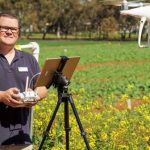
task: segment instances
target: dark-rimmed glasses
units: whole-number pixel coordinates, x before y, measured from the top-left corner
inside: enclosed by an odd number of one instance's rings
[[[9,29],[12,33],[18,33],[19,29],[20,28],[14,27],[4,26],[0,26],[0,32],[8,32]]]

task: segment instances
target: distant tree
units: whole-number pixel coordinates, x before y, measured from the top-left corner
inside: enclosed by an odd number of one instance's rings
[[[37,23],[39,19],[38,16],[36,9],[37,5],[35,4],[37,4],[36,0],[32,0],[32,4],[30,0],[5,0],[4,2],[0,3],[0,5],[2,9],[3,12],[7,11],[15,13],[19,18],[20,20],[23,32],[30,32],[31,26],[32,28],[33,26],[32,31],[35,30],[33,31],[38,31],[38,28]]]
[[[116,31],[118,28],[117,22],[115,18],[112,16],[113,17],[104,18],[102,21],[101,26],[103,33],[103,37],[104,39],[108,39],[109,37],[109,33],[113,31]]]
[[[81,28],[79,29],[81,30],[85,31],[84,30],[89,33],[88,35],[90,39],[92,35],[92,32],[97,31],[99,26],[99,21],[100,23],[101,19],[98,15],[100,11],[101,12],[102,9],[103,11],[102,5],[97,1],[99,0],[85,0],[83,4],[82,2],[82,8],[80,17],[78,19],[79,23],[80,21],[80,26],[77,28]]]
[[[127,37],[128,34],[128,39],[132,39],[131,38],[133,32],[133,28],[136,28],[137,24],[139,21],[140,20],[132,16],[120,16],[120,18],[118,20],[120,26],[120,30],[121,40],[125,40]]]
[[[80,5],[79,0],[74,1],[70,0],[50,0],[49,2],[45,1],[41,1],[41,7],[40,18],[44,18],[44,20],[45,24],[49,24],[50,25],[46,27],[46,32],[48,32],[52,31],[56,33],[58,38],[63,34],[67,35],[73,27],[75,23],[79,9],[80,9]]]
[[[97,20],[96,22],[98,23],[99,35],[100,36],[101,36],[106,39],[109,38],[109,33],[115,31],[119,30],[118,29],[118,20],[119,12],[117,8],[112,5],[102,5],[100,10],[97,13]]]
[[[102,37],[101,36],[103,32],[106,39],[107,35],[109,37],[109,32],[116,30],[120,23],[121,30],[125,29],[125,31],[132,29],[132,23],[135,24],[133,20],[131,19],[121,19],[119,12],[119,8],[112,5],[111,4],[113,0],[110,2],[103,0],[74,0],[76,1],[70,0],[14,0],[0,0],[0,11],[11,11],[17,14],[21,20],[22,30],[29,33],[32,32],[43,32],[43,39],[45,39],[48,32],[51,32],[56,34],[58,38],[67,37],[68,34],[73,34],[77,36],[78,31],[82,33],[84,32],[88,33],[88,38],[92,38],[92,33],[97,32],[98,37]],[[127,28],[123,28],[125,24],[129,24]],[[27,33],[27,37],[31,36]],[[124,22],[124,20],[130,23]],[[124,35],[122,33],[122,38]],[[131,34],[128,35],[131,37]]]

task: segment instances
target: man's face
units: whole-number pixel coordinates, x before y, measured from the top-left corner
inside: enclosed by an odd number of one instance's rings
[[[18,20],[13,18],[4,17],[0,17],[0,44],[2,44],[2,43],[6,45],[14,45],[16,42],[19,36],[19,29]]]

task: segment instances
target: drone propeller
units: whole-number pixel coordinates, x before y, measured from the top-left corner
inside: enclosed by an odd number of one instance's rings
[[[121,7],[122,10],[128,10],[129,8],[133,8],[145,6],[150,5],[150,3],[144,3],[143,0],[130,1],[124,0],[120,1],[122,0],[118,1],[120,0],[104,0],[106,1],[102,0],[99,0],[100,2],[107,5],[107,4]]]
[[[149,6],[139,7],[141,8],[136,8],[128,10],[122,10],[120,13],[123,15],[127,15],[136,16],[140,18],[143,17],[148,18],[146,19],[150,20],[150,4]]]
[[[127,5],[129,9],[130,8],[133,8],[140,7],[148,5],[150,5],[150,3],[144,3],[141,1],[133,1],[127,2],[127,0],[123,0],[122,5]]]

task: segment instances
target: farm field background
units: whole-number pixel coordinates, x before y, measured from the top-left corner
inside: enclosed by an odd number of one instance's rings
[[[63,55],[70,56],[80,56],[81,58],[69,86],[69,90],[72,94],[74,100],[82,123],[85,130],[92,150],[107,149],[150,149],[150,99],[150,48],[137,48],[137,42],[127,42],[95,41],[45,41],[39,40],[38,42],[40,46],[40,58],[39,62],[41,67],[42,67],[46,58],[58,57]],[[35,148],[36,150],[42,137],[42,134],[45,129],[57,102],[56,90],[51,86],[48,97],[35,106],[34,117],[33,139],[35,144]],[[44,145],[44,149],[61,150],[65,149],[65,136],[63,118],[63,107],[61,107],[58,113],[52,129]],[[70,109],[70,122],[71,126],[70,139],[70,148],[73,150],[84,150],[85,146],[73,114]],[[22,40],[18,44],[26,44],[32,41]]]

